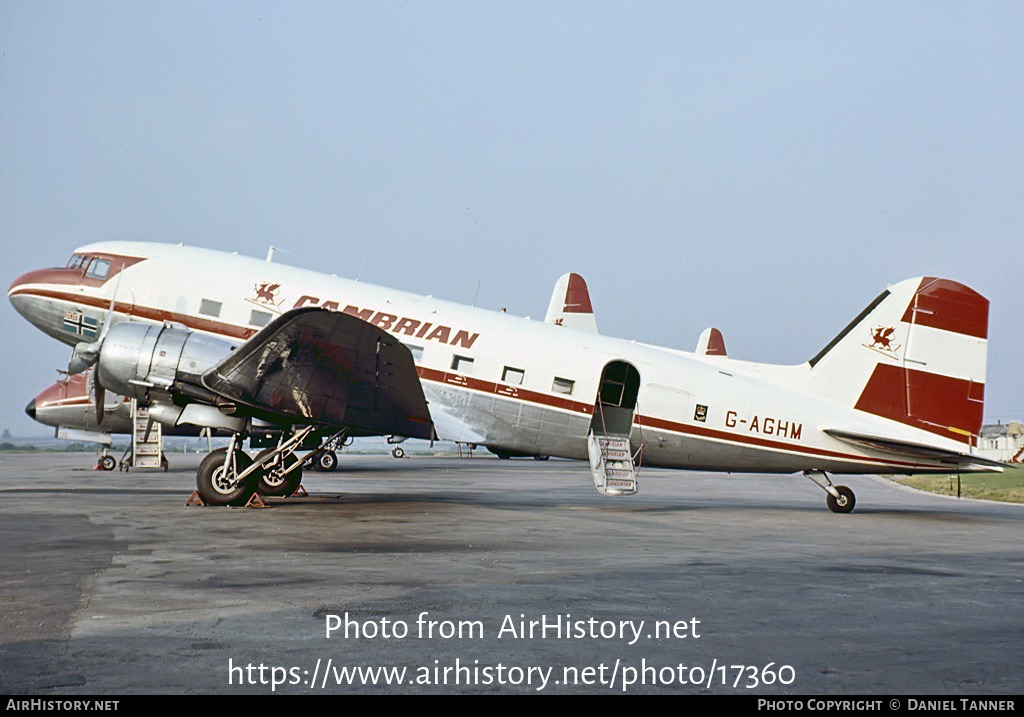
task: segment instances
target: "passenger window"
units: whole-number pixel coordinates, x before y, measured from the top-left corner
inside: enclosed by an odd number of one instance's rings
[[[86,273],[86,277],[103,280],[107,278],[110,266],[110,261],[101,259],[94,259],[91,263]]]
[[[214,317],[219,319],[222,306],[222,302],[215,301],[203,298],[201,301],[199,313]]]
[[[556,377],[555,376],[552,388],[552,392],[567,395],[571,395],[574,387],[574,381],[562,378]]]
[[[515,385],[522,385],[525,374],[524,370],[506,366],[503,371],[502,378],[503,382]]]
[[[458,371],[465,374],[472,374],[473,370],[474,359],[472,358],[457,355],[453,357],[451,367],[453,371]]]
[[[270,313],[257,310],[252,310],[249,323],[254,326],[263,327],[269,323],[272,317]]]

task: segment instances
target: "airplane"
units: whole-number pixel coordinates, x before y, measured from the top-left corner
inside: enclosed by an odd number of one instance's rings
[[[35,421],[55,428],[55,437],[73,441],[96,443],[104,447],[97,464],[97,469],[108,471],[117,467],[117,460],[106,452],[112,444],[112,435],[132,435],[135,429],[131,403],[126,397],[104,392],[102,410],[96,402],[95,385],[91,375],[92,369],[87,369],[83,374],[69,375],[40,391],[25,407],[25,413]],[[332,472],[338,465],[337,451],[341,445],[331,445],[310,452],[304,459],[303,465],[322,472]],[[219,433],[193,425],[184,424],[175,426],[162,426],[162,436],[211,438]],[[161,451],[161,467],[167,470],[169,463]]]
[[[12,281],[7,295],[17,311],[46,334],[74,347],[69,374],[91,369],[98,402],[107,390],[148,404],[151,417],[166,426],[192,425],[228,431],[231,444],[208,454],[197,471],[197,492],[208,505],[237,505],[264,491],[261,478],[275,464],[284,491],[294,485],[302,471],[294,450],[313,436],[324,442],[348,436],[379,435],[476,444],[500,453],[588,460],[595,488],[606,496],[636,493],[638,465],[708,471],[804,474],[825,491],[827,508],[839,514],[854,510],[854,491],[831,481],[830,474],[902,474],[1001,469],[1001,464],[973,455],[983,416],[989,301],[974,290],[950,279],[918,277],[891,285],[816,355],[802,364],[782,366],[745,362],[727,356],[720,331],[706,330],[694,353],[599,335],[585,281],[571,273],[558,281],[545,321],[537,321],[256,259],[189,246],[138,242],[98,242],[77,249],[65,267],[30,271]],[[251,459],[241,448],[244,439],[276,437],[276,446]]]
[[[96,443],[104,446],[96,467],[101,470],[113,470],[117,465],[116,459],[107,453],[112,443],[111,434],[121,434],[130,433],[132,429],[132,417],[128,400],[113,394],[105,395],[102,407],[98,409],[94,396],[90,396],[90,386],[94,386],[85,372],[56,382],[39,393],[25,408],[26,414],[40,423],[55,427],[57,438]],[[99,427],[99,421],[103,422],[103,431]]]

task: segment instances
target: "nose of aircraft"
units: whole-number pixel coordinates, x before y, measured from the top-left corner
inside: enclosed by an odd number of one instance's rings
[[[29,272],[14,279],[10,285],[8,291],[8,296],[13,306],[18,309],[18,303],[17,299],[20,289],[29,283],[29,278],[32,272]]]
[[[54,284],[68,283],[67,272],[59,273],[63,270],[44,269],[30,271],[14,279],[8,288],[8,297],[11,304],[20,315],[45,333],[56,337],[60,330],[63,312],[53,298]]]
[[[35,420],[36,416],[36,402],[34,398],[25,408],[25,411],[28,416],[34,420]]]
[[[43,272],[39,270],[35,270],[26,273],[14,279],[10,285],[8,291],[8,297],[11,304],[22,316],[31,321],[31,306],[33,299],[31,291],[29,287],[34,283],[38,283],[42,276]]]
[[[32,283],[38,283],[54,270],[41,269],[43,270],[36,269],[25,273],[15,278],[10,285],[8,291],[8,297],[15,295],[18,290]]]

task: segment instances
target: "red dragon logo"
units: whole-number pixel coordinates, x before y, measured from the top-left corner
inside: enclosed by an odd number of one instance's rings
[[[256,294],[256,301],[277,306],[276,297],[280,290],[280,284],[276,283],[272,284],[268,283],[262,283],[254,286]]]
[[[872,346],[886,350],[892,350],[891,343],[895,329],[884,327],[877,327],[871,331],[872,339]]]
[[[862,344],[865,347],[895,359],[899,358],[897,353],[902,345],[894,343],[897,338],[895,327],[890,327],[878,326],[870,330],[871,342]]]

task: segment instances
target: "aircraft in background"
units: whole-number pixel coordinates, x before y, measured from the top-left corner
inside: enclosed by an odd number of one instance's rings
[[[765,365],[728,358],[720,332],[706,330],[693,353],[598,335],[586,283],[573,273],[558,281],[545,321],[540,322],[222,252],[153,243],[105,242],[81,247],[64,268],[32,271],[14,280],[7,293],[16,310],[45,333],[75,347],[68,371],[74,375],[94,366],[93,391],[101,404],[106,390],[147,404],[151,418],[166,426],[196,425],[231,433],[231,446],[211,452],[197,470],[197,490],[208,504],[238,504],[258,490],[268,465],[276,465],[288,488],[302,471],[294,452],[312,437],[324,443],[348,436],[383,435],[477,444],[508,455],[555,456],[589,461],[595,487],[609,496],[635,493],[637,465],[729,472],[804,473],[826,491],[826,503],[833,512],[850,512],[856,500],[849,487],[832,485],[829,473],[925,473],[999,469],[1001,465],[971,454],[982,422],[987,343],[988,301],[970,288],[947,279],[915,278],[889,287],[810,361],[794,366]],[[275,443],[254,460],[241,450],[242,440],[262,436]]]
[[[69,375],[44,389],[26,406],[25,413],[36,422],[55,428],[55,438],[73,441],[95,443],[103,447],[97,465],[98,470],[114,470],[119,462],[106,452],[112,445],[112,435],[134,436],[135,424],[131,401],[125,397],[105,392],[101,409],[96,401],[95,384],[91,376],[92,368],[81,374]],[[313,450],[303,459],[303,465],[324,472],[332,472],[338,464],[337,451],[341,446],[326,446],[321,450]],[[218,433],[186,423],[175,426],[161,426],[162,436],[191,437],[210,439]],[[131,466],[130,453],[134,446],[130,446],[121,462],[123,467]],[[161,449],[160,467],[167,470],[169,464]]]

